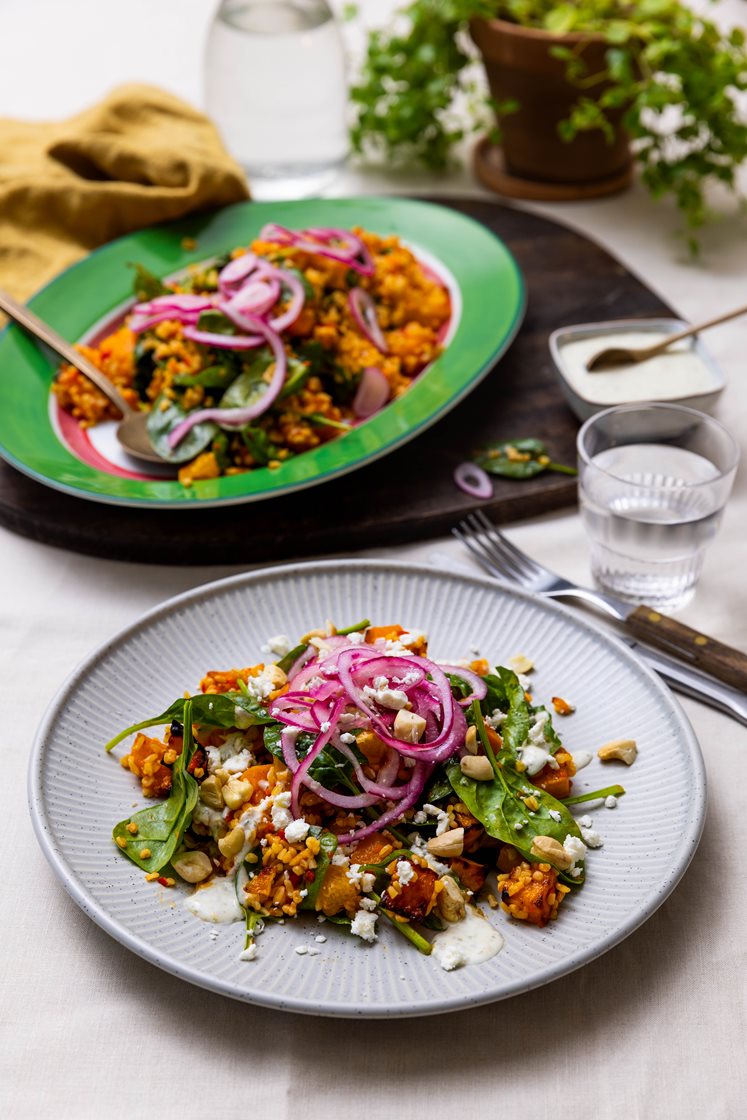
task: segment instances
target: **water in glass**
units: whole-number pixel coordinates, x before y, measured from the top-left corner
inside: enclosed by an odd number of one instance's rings
[[[258,199],[281,199],[317,195],[331,183],[343,165],[347,154],[346,105],[347,97],[343,49],[338,29],[326,0],[223,0],[209,34],[206,58],[206,107],[230,151],[246,170],[253,196]]]
[[[580,477],[579,497],[583,520],[592,545],[592,569],[596,582],[624,599],[669,609],[682,605],[690,598],[700,573],[705,548],[716,533],[721,517],[723,499],[717,488],[703,485],[718,480],[720,472],[708,458],[681,447],[665,444],[629,444],[611,448],[594,455]]]

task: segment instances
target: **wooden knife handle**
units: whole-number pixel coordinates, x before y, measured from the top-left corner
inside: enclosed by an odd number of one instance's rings
[[[691,628],[643,604],[635,609],[624,624],[643,642],[667,651],[696,666],[702,670],[742,691],[747,693],[747,655]]]

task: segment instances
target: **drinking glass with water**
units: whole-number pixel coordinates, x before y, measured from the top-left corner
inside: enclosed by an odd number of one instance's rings
[[[728,431],[711,417],[682,406],[648,404],[618,406],[601,412],[587,420],[578,433],[579,499],[583,522],[591,542],[591,571],[598,586],[629,602],[650,604],[663,610],[678,609],[690,600],[701,572],[705,549],[716,533],[735,476],[739,455],[738,445]]]
[[[347,95],[343,46],[337,25],[326,0],[223,0],[214,18],[207,42],[205,77],[206,107],[229,150],[246,171],[254,198],[273,200],[317,195],[331,183],[344,165],[348,148],[346,114]]]

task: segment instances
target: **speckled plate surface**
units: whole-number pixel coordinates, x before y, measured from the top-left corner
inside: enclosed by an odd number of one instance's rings
[[[411,565],[369,561],[331,561],[263,570],[207,585],[168,601],[105,644],[74,672],[50,706],[37,735],[28,773],[31,811],[38,840],[60,881],[85,912],[118,941],[152,963],[185,980],[246,1002],[304,1013],[369,1018],[431,1014],[478,1005],[530,990],[572,971],[609,950],[640,926],[669,895],[686,869],[700,838],[705,812],[705,779],[701,755],[690,725],[665,686],[623,646],[560,606],[474,578]],[[605,847],[588,853],[586,886],[564,903],[559,920],[541,930],[511,921],[500,911],[488,916],[505,937],[505,948],[487,963],[445,973],[432,958],[423,957],[388,927],[371,947],[326,922],[326,940],[318,957],[296,955],[295,946],[312,943],[321,928],[313,916],[268,929],[260,940],[260,953],[254,962],[239,962],[243,926],[212,926],[197,920],[182,907],[182,889],[168,890],[146,883],[143,874],[117,852],[110,831],[138,799],[138,786],[102,746],[119,729],[164,707],[187,688],[194,692],[205,670],[251,664],[262,659],[261,646],[268,636],[282,631],[293,637],[330,617],[347,624],[365,616],[380,622],[396,621],[428,632],[432,657],[452,660],[477,647],[493,664],[521,651],[536,661],[533,692],[538,702],[559,694],[576,704],[576,713],[556,723],[571,750],[594,752],[604,741],[623,736],[637,739],[640,755],[631,769],[594,761],[578,775],[574,793],[620,781],[628,791],[616,809],[579,807],[578,813],[591,812]]]

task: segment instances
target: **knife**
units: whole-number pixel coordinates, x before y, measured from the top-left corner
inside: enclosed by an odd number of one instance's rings
[[[655,670],[674,690],[733,716],[742,724],[747,725],[747,696],[741,691],[714,678],[659,651],[644,647],[632,639],[622,637],[623,641],[651,668]]]

